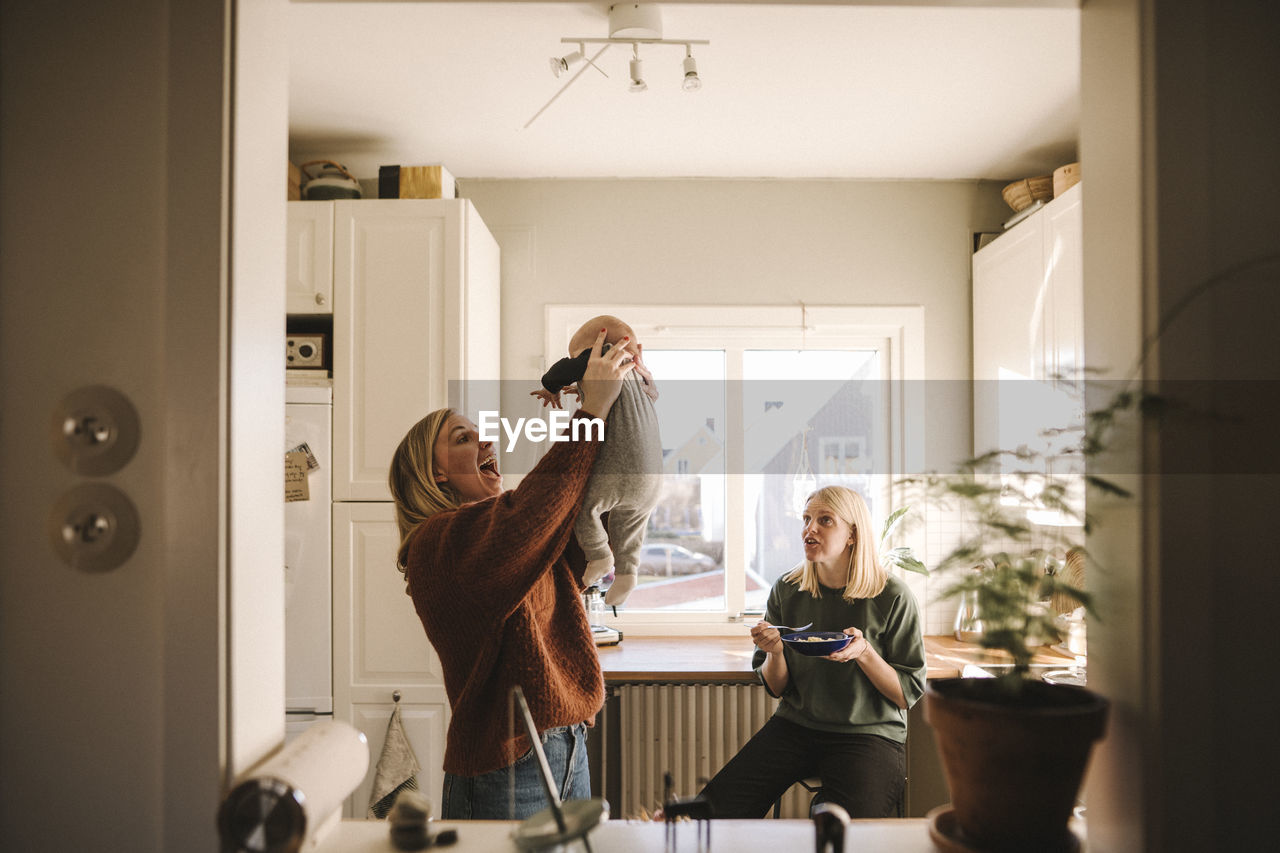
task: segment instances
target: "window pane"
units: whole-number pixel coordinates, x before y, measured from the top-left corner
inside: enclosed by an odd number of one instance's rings
[[[821,350],[787,351],[750,350],[743,353],[743,420],[745,431],[745,557],[748,582],[745,603],[747,610],[762,609],[773,582],[802,560],[800,516],[804,500],[815,488],[834,484],[845,485],[862,494],[876,516],[877,490],[884,479],[873,476],[887,471],[887,464],[874,459],[885,454],[885,421],[888,411],[887,383],[881,380],[881,358],[876,350]]]
[[[725,406],[725,357],[722,351],[688,350],[661,350],[645,348],[644,359],[654,376],[660,396],[656,404],[664,454],[663,494],[650,518],[639,569],[638,584],[626,601],[627,610],[718,611],[725,610],[725,467],[724,454]]]

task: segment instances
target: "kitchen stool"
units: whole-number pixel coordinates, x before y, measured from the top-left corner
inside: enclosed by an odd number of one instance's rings
[[[799,780],[798,784],[800,785],[812,794],[809,805],[809,812],[812,813],[812,809],[817,802],[822,790],[822,783],[820,777],[814,776]],[[775,819],[779,818],[782,797],[779,797],[775,802],[773,810],[773,816]]]
[[[820,777],[812,776],[798,781],[799,784],[812,794],[808,811],[812,816],[813,808],[821,801],[822,789],[822,782]],[[901,819],[905,814],[906,779],[904,778],[903,790],[896,803],[896,816]],[[775,801],[772,815],[775,819],[779,818],[782,796]]]

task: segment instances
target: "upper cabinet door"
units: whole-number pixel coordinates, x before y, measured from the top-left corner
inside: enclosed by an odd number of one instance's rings
[[[973,301],[974,453],[980,454],[996,448],[1036,447],[1043,443],[1046,430],[1069,429],[1082,422],[1081,372],[1084,367],[1082,319],[1082,184],[1077,184],[972,256]]]
[[[1078,183],[1052,201],[1044,212],[1045,223],[1044,242],[1046,279],[1050,296],[1046,321],[1046,337],[1052,344],[1045,378],[1074,385],[1083,383],[1083,372],[1086,367],[1083,350],[1083,255],[1082,184]]]
[[[451,404],[475,417],[467,387],[481,380],[496,380],[499,349],[497,293],[499,269],[496,244],[467,200],[367,200],[334,202],[334,499],[338,501],[390,501],[387,479],[392,454],[409,428],[431,411]]]
[[[396,200],[335,202],[334,415],[334,499],[338,501],[390,501],[387,479],[392,454],[409,427],[432,410],[446,405],[446,377],[457,374],[456,364],[447,364],[445,294],[449,281],[460,283],[459,220],[455,204]]]
[[[973,255],[973,336],[975,380],[993,380],[1015,378],[1029,379],[1036,376],[1044,362],[1044,343],[1042,322],[1043,292],[1043,249],[1041,224],[1038,217],[1030,217]]]
[[[448,308],[449,322],[461,332],[453,343],[464,382],[450,383],[448,404],[475,419],[481,410],[499,411],[500,395],[500,252],[498,244],[472,205],[468,202],[465,209],[464,265],[466,286],[459,292],[456,303],[450,300]]]
[[[333,309],[333,204],[329,202],[315,202],[297,201],[288,203],[287,234],[286,291],[287,295],[286,309],[288,314],[330,314]]]
[[[1027,441],[1022,398],[1031,379],[1035,378],[1044,359],[1042,316],[1042,231],[1038,218],[1032,217],[1020,223],[973,255],[973,367],[974,389],[974,451],[977,455],[999,447],[1015,447]]]

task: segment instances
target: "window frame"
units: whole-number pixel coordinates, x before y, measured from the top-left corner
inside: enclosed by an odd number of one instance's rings
[[[885,497],[896,506],[894,481],[907,471],[920,469],[923,460],[924,408],[923,382],[925,361],[924,306],[706,305],[610,305],[584,303],[545,305],[544,370],[564,355],[565,344],[584,321],[601,314],[617,315],[631,325],[644,345],[653,349],[702,349],[726,351],[726,471],[743,470],[742,436],[733,436],[730,427],[742,407],[741,391],[735,392],[733,382],[741,379],[741,359],[729,356],[734,351],[769,349],[879,349],[889,387],[889,400],[886,438],[890,471],[883,473]],[[607,623],[633,636],[708,635],[736,636],[742,632],[745,583],[744,551],[743,528],[743,490],[730,487],[734,477],[726,476],[725,611],[620,613],[606,616]],[[657,376],[659,391],[663,377]]]

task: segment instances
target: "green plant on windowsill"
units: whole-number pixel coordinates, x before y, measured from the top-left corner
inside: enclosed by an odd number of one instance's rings
[[[890,542],[911,508],[907,505],[896,510],[887,517],[880,536],[879,554],[882,566],[886,569],[897,569],[929,575],[930,571],[923,562],[916,557],[909,546],[890,547]]]

